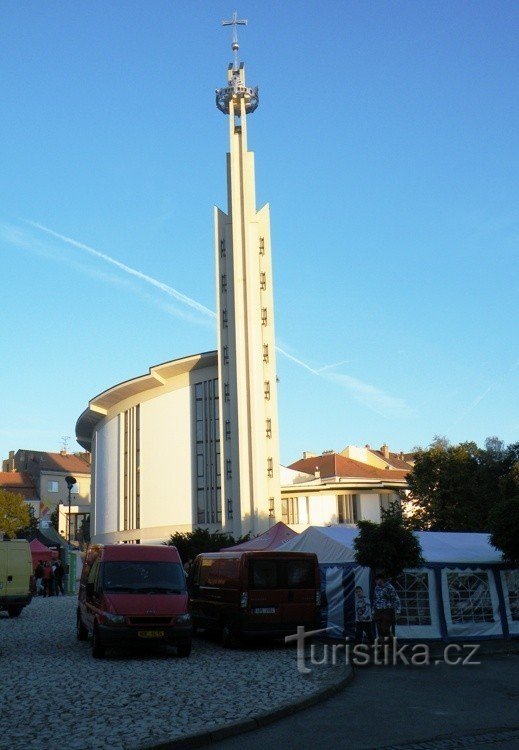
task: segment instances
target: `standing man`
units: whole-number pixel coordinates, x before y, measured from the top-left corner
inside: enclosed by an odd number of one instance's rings
[[[54,571],[55,590],[56,596],[60,593],[64,596],[64,588],[63,584],[64,568],[63,563],[58,558]]]
[[[377,626],[377,630],[379,638],[386,638],[394,635],[394,631],[396,620],[396,616],[401,612],[401,603],[395,589],[387,579],[386,575],[379,572],[375,577],[374,600],[373,598],[374,619]]]

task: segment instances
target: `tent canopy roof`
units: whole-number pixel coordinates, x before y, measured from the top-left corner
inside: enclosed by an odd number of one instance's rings
[[[54,558],[58,557],[58,553],[56,551],[49,548],[36,538],[34,538],[29,544],[33,561],[34,562],[40,560],[49,561]]]
[[[423,556],[426,562],[451,563],[502,563],[502,554],[491,546],[489,534],[482,533],[460,532],[414,532],[421,544]],[[311,526],[298,536],[282,545],[284,550],[316,552],[320,563],[353,562],[354,558],[353,541],[358,534],[357,527],[340,526],[322,527]]]
[[[284,544],[289,540],[299,535],[283,522],[278,522],[267,531],[260,535],[246,542],[227,548],[221,551],[237,551],[271,550],[276,549],[282,546],[284,551]]]

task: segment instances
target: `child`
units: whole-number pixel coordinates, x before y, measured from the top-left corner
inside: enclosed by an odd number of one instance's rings
[[[363,635],[365,635],[368,643],[373,644],[374,640],[372,628],[372,620],[371,607],[369,602],[365,597],[363,590],[359,585],[355,589],[355,640],[356,644],[363,642]]]

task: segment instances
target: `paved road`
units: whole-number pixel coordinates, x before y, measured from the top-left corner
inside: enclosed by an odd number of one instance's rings
[[[217,641],[197,638],[190,658],[176,658],[173,650],[127,651],[112,652],[106,660],[92,659],[89,643],[77,641],[75,635],[76,600],[72,597],[36,598],[15,620],[0,614],[0,750],[43,750],[50,747],[66,750],[126,750],[217,728],[277,708],[288,700],[308,697],[321,686],[318,670],[309,680],[302,680],[296,668],[294,651],[269,645],[249,650],[225,650]]]
[[[436,750],[471,747],[498,750],[519,750],[519,655],[483,656],[481,666],[463,667],[450,667],[444,664],[427,667],[369,667],[356,670],[353,682],[335,697],[310,709],[253,732],[214,744],[214,750],[236,750],[245,747],[249,750],[263,750],[274,748],[293,750],[344,748],[350,750],[374,750],[378,748]],[[450,741],[439,742],[437,738],[450,736]],[[423,742],[435,738],[435,743]]]

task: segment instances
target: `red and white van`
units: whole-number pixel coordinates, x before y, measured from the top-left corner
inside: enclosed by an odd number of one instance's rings
[[[166,545],[154,546],[121,544],[117,545],[95,545],[88,548],[80,583],[77,611],[77,638],[85,641],[90,635],[92,642],[92,653],[95,658],[102,658],[107,646],[121,646],[129,644],[163,643],[175,645],[179,656],[188,657],[191,651],[192,631],[191,618],[188,612],[188,600],[184,570],[177,549]]]
[[[279,637],[295,633],[298,626],[314,629],[320,626],[320,577],[317,555],[310,553],[251,551],[226,551],[218,553],[203,553],[196,558],[188,575],[188,587],[191,613],[194,626],[221,632],[224,644],[231,645],[235,639],[251,637]]]

